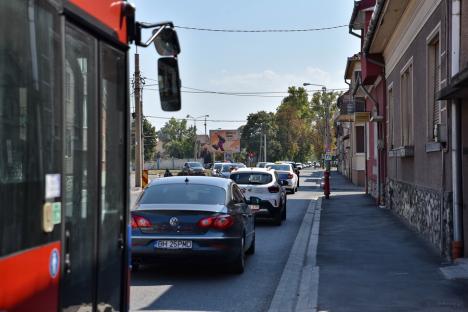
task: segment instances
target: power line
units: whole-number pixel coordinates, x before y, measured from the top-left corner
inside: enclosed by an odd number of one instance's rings
[[[192,118],[183,118],[167,117],[157,116],[145,115],[144,117],[148,118],[157,119],[161,119],[166,120],[175,119],[180,121],[183,120],[195,120]],[[230,120],[212,119],[206,119],[207,122],[231,122],[235,123],[242,122],[247,122],[247,120]],[[200,120],[201,122],[201,118],[196,120]]]
[[[346,25],[339,25],[327,27],[315,28],[290,29],[227,29],[205,28],[197,27],[183,26],[177,25],[173,27],[181,29],[212,32],[243,33],[275,33],[298,32],[311,32],[329,30],[341,28],[350,26],[347,23]]]
[[[182,86],[182,88],[190,90],[191,91],[184,90],[180,91],[183,93],[196,94],[207,94],[226,95],[230,96],[259,97],[284,98],[290,94],[286,91],[257,91],[253,92],[249,91],[220,91],[208,90],[190,87]],[[331,88],[326,91],[341,91],[348,90],[348,88]],[[307,93],[321,92],[322,90],[317,89],[315,90],[306,90]],[[157,89],[149,88],[145,88],[146,90],[153,91],[160,91]],[[148,84],[145,86],[159,86],[156,82],[155,84]],[[151,80],[155,80],[151,78],[145,77],[146,79]],[[271,95],[273,94],[285,94],[283,95]]]

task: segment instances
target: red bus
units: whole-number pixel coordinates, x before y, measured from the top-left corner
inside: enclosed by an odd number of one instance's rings
[[[125,1],[109,0],[16,0],[0,2],[0,311],[128,311],[129,285],[129,131],[130,127],[128,50],[130,41],[140,44],[141,25],[134,21],[134,8]],[[168,80],[161,93],[161,104],[180,106],[180,92],[176,57],[160,58],[160,83]]]

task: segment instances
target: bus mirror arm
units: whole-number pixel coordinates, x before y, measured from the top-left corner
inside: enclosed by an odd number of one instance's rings
[[[136,22],[136,40],[135,44],[142,47],[148,47],[157,37],[162,31],[164,29],[168,27],[173,28],[173,26],[172,22],[168,22],[162,23],[152,24]],[[147,29],[149,28],[157,28],[157,31],[153,33],[153,34],[145,43],[141,42],[141,30],[143,29]]]

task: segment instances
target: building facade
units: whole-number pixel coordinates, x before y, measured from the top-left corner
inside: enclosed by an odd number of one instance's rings
[[[365,99],[365,110],[369,117],[365,124],[366,158],[366,189],[380,204],[384,204],[420,234],[446,257],[456,258],[467,254],[468,246],[468,124],[468,91],[468,0],[356,0],[350,23],[350,32],[361,39],[360,64],[361,69],[357,79],[357,85],[351,85],[349,97]]]

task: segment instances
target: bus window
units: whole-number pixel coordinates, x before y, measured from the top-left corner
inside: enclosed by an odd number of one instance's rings
[[[0,257],[22,250],[50,242],[60,240],[60,229],[57,225],[51,234],[44,234],[42,230],[42,206],[45,201],[45,175],[61,173],[61,136],[60,63],[59,21],[55,12],[47,7],[40,6],[30,1],[6,1],[1,4],[0,17],[0,88]]]

